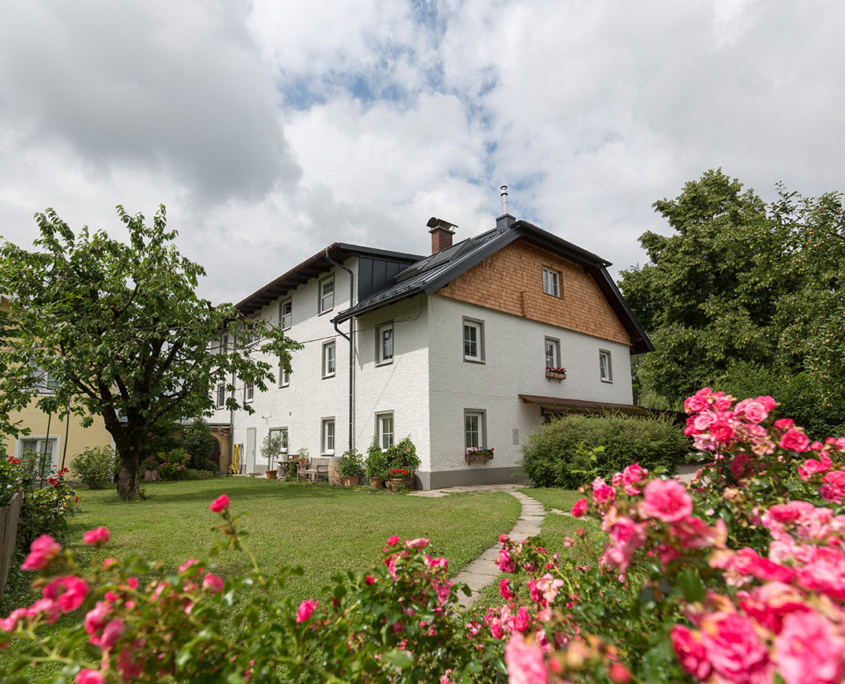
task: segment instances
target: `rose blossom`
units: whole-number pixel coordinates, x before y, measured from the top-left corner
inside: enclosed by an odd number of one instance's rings
[[[587,510],[588,506],[588,502],[586,498],[583,498],[576,502],[573,506],[571,510],[571,515],[577,518],[583,516]]]
[[[683,669],[698,680],[704,680],[710,672],[711,668],[701,641],[685,626],[677,625],[671,629],[671,636],[672,644]]]
[[[88,612],[84,620],[84,627],[90,638],[89,640],[96,645],[99,641],[97,634],[105,626],[112,608],[108,602],[97,602],[94,609]]]
[[[229,508],[230,504],[230,500],[228,496],[223,494],[217,498],[209,507],[210,510],[215,513],[221,513]]]
[[[400,537],[396,535],[392,535],[387,541],[387,545],[392,547],[396,544],[401,541]]]
[[[503,548],[500,551],[495,563],[502,572],[514,573],[516,569],[516,564],[507,549]]]
[[[511,625],[514,630],[522,632],[528,629],[530,623],[530,619],[527,607],[523,606],[518,609],[518,610],[516,615],[511,617]]]
[[[731,682],[752,682],[752,672],[763,668],[766,664],[768,652],[755,633],[753,623],[750,619],[742,615],[719,612],[704,616],[701,627],[702,642],[709,661],[716,673]]]
[[[101,526],[96,528],[97,529],[90,530],[84,533],[83,538],[84,543],[88,545],[101,545],[107,543],[110,537],[110,531],[106,528]]]
[[[408,548],[418,549],[427,547],[429,544],[429,540],[424,538],[417,538],[415,539],[406,541],[405,546]]]
[[[517,633],[512,635],[505,649],[505,659],[507,667],[509,684],[548,684],[549,680],[542,649],[538,645],[528,644],[521,634]]]
[[[42,589],[42,597],[49,599],[56,600],[61,610],[66,613],[76,610],[83,602],[89,591],[89,587],[85,581],[74,576],[56,577]]]
[[[314,598],[302,601],[297,611],[296,623],[300,623],[309,619],[318,605],[319,605],[319,601],[315,601]]]
[[[60,553],[62,549],[61,545],[50,536],[45,534],[40,536],[31,543],[30,552],[21,566],[21,570],[41,570],[48,566],[50,562]]]
[[[28,617],[35,618],[41,615],[46,616],[44,621],[48,624],[54,624],[59,617],[59,606],[53,599],[43,598],[35,602],[27,611]]]
[[[783,621],[783,629],[776,639],[774,659],[778,667],[778,672],[787,684],[824,684],[842,681],[842,676],[845,671],[842,658],[843,642],[834,632],[831,623],[815,612],[796,612],[786,616]]]
[[[510,580],[506,578],[501,580],[498,585],[501,596],[506,600],[510,601],[514,598],[514,594],[510,587]]]
[[[76,684],[106,684],[106,680],[102,674],[99,671],[87,668],[79,672],[76,676],[74,680]]]
[[[616,492],[611,486],[607,485],[605,481],[602,478],[598,477],[592,482],[592,488],[594,500],[600,505],[614,500]]]
[[[781,438],[779,444],[781,448],[796,452],[804,452],[809,450],[810,440],[806,435],[790,427],[786,433]]]
[[[684,486],[675,480],[652,480],[646,487],[644,491],[644,499],[640,506],[641,512],[647,516],[657,518],[666,522],[676,522],[682,520],[691,514],[693,505],[692,499]]]
[[[221,578],[209,572],[204,577],[202,585],[203,589],[209,590],[213,593],[218,593],[223,591],[224,583]]]
[[[123,635],[125,628],[123,621],[119,618],[116,618],[108,623],[104,629],[99,641],[100,641],[99,645],[102,650],[108,650],[112,648],[119,638]]]

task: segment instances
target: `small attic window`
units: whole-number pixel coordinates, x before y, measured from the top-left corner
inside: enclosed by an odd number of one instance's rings
[[[557,297],[560,297],[560,276],[559,272],[548,268],[543,268],[543,289],[544,293]]]

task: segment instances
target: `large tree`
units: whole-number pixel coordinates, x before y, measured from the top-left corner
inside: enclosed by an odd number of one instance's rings
[[[647,231],[640,239],[650,261],[621,273],[620,287],[658,350],[636,360],[635,366],[642,399],[664,398],[674,403],[707,384],[742,393],[765,392],[782,398],[793,396],[790,409],[803,410],[808,421],[814,421],[819,431],[845,420],[841,399],[845,394],[845,375],[842,371],[845,252],[845,232],[840,195],[833,193],[807,199],[779,188],[779,198],[768,206],[753,192],[719,170],[710,170],[698,180],[686,184],[678,198],[659,200],[653,205],[675,231],[669,237]],[[827,412],[823,420],[816,420],[820,409]]]
[[[276,366],[265,360],[274,356],[289,370],[290,351],[299,345],[285,337],[280,327],[245,319],[232,304],[213,305],[196,294],[199,277],[205,275],[204,268],[181,255],[174,243],[177,232],[166,228],[165,208],[161,206],[149,228],[141,214],[131,215],[118,205],[117,211],[128,232],[128,243],[113,239],[105,231],[90,232],[86,225],[77,234],[50,209],[35,216],[41,234],[31,252],[5,241],[0,248],[0,292],[10,295],[10,308],[0,313],[0,390],[4,414],[31,401],[36,375],[47,373],[56,391],[37,400],[42,409],[51,413],[67,406],[90,422],[92,415],[101,415],[120,456],[118,494],[127,501],[139,498],[139,467],[142,444],[148,431],[175,420],[207,414],[213,406],[210,388],[221,382],[228,386],[227,409],[251,408],[241,403],[234,384],[252,383],[261,391],[275,378]],[[229,337],[225,349],[220,342],[224,333]]]

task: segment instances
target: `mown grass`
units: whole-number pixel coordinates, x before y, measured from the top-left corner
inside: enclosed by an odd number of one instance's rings
[[[334,574],[347,571],[362,572],[378,562],[388,536],[395,534],[405,538],[430,537],[434,551],[450,559],[450,573],[456,574],[514,525],[521,511],[517,500],[505,493],[456,494],[443,498],[425,498],[359,488],[346,488],[233,477],[201,481],[179,482],[146,485],[148,500],[133,505],[119,501],[113,491],[80,491],[80,510],[70,521],[69,545],[82,561],[90,557],[90,549],[81,542],[84,531],[102,525],[112,532],[105,554],[122,559],[133,554],[164,562],[166,571],[173,571],[188,558],[205,559],[220,533],[212,529],[220,520],[207,507],[222,492],[230,496],[232,513],[241,516],[237,528],[246,533],[245,542],[263,570],[272,574],[283,566],[302,566],[304,575],[291,578],[284,592],[296,600],[319,594]],[[224,577],[247,569],[252,563],[246,554],[227,550],[206,566]],[[33,676],[31,682],[49,681],[56,669],[46,667]],[[70,616],[64,617],[52,629],[68,624]]]

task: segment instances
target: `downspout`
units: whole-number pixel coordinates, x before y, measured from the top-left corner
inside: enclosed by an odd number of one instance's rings
[[[332,322],[337,333],[349,342],[349,398],[348,396],[349,407],[348,442],[350,451],[354,448],[353,417],[354,403],[353,399],[354,395],[353,373],[354,367],[354,351],[353,344],[354,318],[350,318],[350,327],[349,336],[339,329],[337,321]],[[352,271],[330,257],[328,249],[325,249],[325,258],[332,264],[346,271],[350,277],[350,307],[354,305],[354,275]]]

